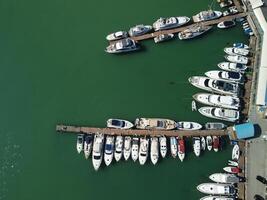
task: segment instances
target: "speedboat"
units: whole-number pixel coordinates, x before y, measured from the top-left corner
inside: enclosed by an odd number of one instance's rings
[[[224,166],[223,170],[229,173],[237,174],[241,172],[241,169],[237,167],[229,166],[225,167]]]
[[[107,122],[107,127],[109,128],[124,129],[131,129],[134,125],[130,122],[126,120],[118,119],[108,119]]]
[[[127,39],[123,39],[110,44],[106,49],[105,51],[108,53],[116,54],[117,53],[123,53],[139,50],[140,48],[135,41],[129,38],[125,38]]]
[[[237,183],[239,182],[239,178],[235,175],[234,174],[222,173],[215,173],[209,176],[209,178],[213,181],[219,183],[230,183],[232,184]]]
[[[242,83],[244,82],[244,79],[242,74],[238,72],[232,72],[217,70],[212,70],[205,73],[205,74],[207,77],[219,80],[227,81],[231,82]]]
[[[224,48],[224,52],[229,55],[234,55],[247,56],[249,54],[249,50],[244,48],[229,47],[225,47],[227,48]]]
[[[193,100],[191,104],[192,104],[192,111],[196,111],[197,109],[196,102]]]
[[[151,140],[150,152],[150,158],[153,164],[155,165],[158,161],[159,155],[159,150],[158,139],[157,137],[153,137],[149,139]]]
[[[92,160],[93,166],[96,171],[98,170],[102,162],[103,156],[103,149],[104,139],[104,135],[102,134],[97,134],[99,133],[95,134],[94,139],[93,147]]]
[[[219,95],[212,94],[206,93],[198,93],[194,95],[193,94],[193,98],[197,101],[203,104],[209,105],[211,106],[215,106],[227,108],[234,109],[239,109],[240,107],[240,99],[236,97]]]
[[[125,160],[128,160],[131,154],[131,138],[130,136],[126,136],[124,139],[124,143],[123,154]]]
[[[209,78],[202,76],[193,76],[188,79],[191,84],[201,89],[222,94],[226,94],[238,96],[240,92],[240,88],[238,84],[226,81],[218,80]]]
[[[168,119],[150,118],[138,118],[135,120],[135,124],[136,128],[141,129],[154,129],[167,130],[171,130],[176,128],[177,127],[177,123],[173,120]]]
[[[113,159],[114,149],[114,137],[112,136],[108,136],[107,135],[106,140],[104,151],[104,161],[107,167],[108,166],[111,164],[111,163]]]
[[[163,159],[164,157],[165,159],[167,152],[167,140],[165,136],[161,136],[159,139],[160,147],[160,153]]]
[[[193,26],[182,31],[178,33],[178,36],[180,40],[182,40],[191,39],[201,35],[208,31],[212,28],[212,26],[208,26],[196,25],[198,26]]]
[[[144,138],[140,138],[140,142],[139,157],[139,161],[140,165],[144,165],[147,159],[148,155],[149,143],[149,139]]]
[[[198,130],[202,128],[202,125],[198,123],[194,122],[193,122],[179,121],[181,122],[177,122],[177,129],[182,130]]]
[[[118,136],[116,137],[115,146],[115,152],[114,156],[116,161],[119,161],[121,159],[123,150],[123,138],[122,136]]]
[[[228,160],[228,165],[236,167],[238,167],[238,162],[232,160]]]
[[[238,63],[226,62],[222,62],[218,64],[218,67],[222,69],[223,70],[235,72],[238,72],[243,73],[247,68],[247,66],[243,64]]]
[[[89,157],[92,150],[93,142],[93,135],[91,134],[85,136],[84,145],[84,149],[83,147],[84,151],[84,154],[86,159],[88,159],[88,157]]]
[[[235,21],[231,20],[226,20],[228,21],[223,21],[218,24],[217,23],[217,27],[221,29],[225,29],[230,28],[236,25]]]
[[[185,157],[185,142],[183,138],[181,137],[179,137],[177,138],[178,142],[178,155],[179,159],[183,162],[183,161]]]
[[[240,150],[238,145],[236,145],[238,144],[234,145],[232,152],[232,160],[238,160],[240,155]]]
[[[199,157],[201,152],[201,143],[200,145],[201,142],[199,137],[193,137],[193,148],[195,155]]]
[[[138,159],[139,149],[139,138],[137,137],[133,137],[132,142],[131,155],[132,159],[134,162]]]
[[[221,196],[206,196],[204,197],[203,197],[199,200],[235,200],[236,198],[235,197]]]
[[[250,49],[249,48],[249,46],[243,43],[235,43],[234,42],[233,47],[240,48]]]
[[[81,153],[82,149],[83,151],[84,139],[84,135],[82,134],[78,134],[77,137],[76,148],[78,153]]]
[[[158,43],[170,40],[170,39],[174,38],[174,34],[161,34],[159,35],[154,38],[154,42],[157,43]]]
[[[218,130],[225,129],[227,126],[225,124],[218,122],[209,122],[205,124],[205,128],[209,130]]]
[[[177,141],[175,137],[171,137],[170,140],[170,144],[171,154],[173,158],[176,158],[177,156],[178,147],[177,146]]]
[[[201,114],[207,117],[217,119],[231,122],[235,122],[239,120],[239,111],[228,109],[221,108],[217,107],[202,107],[198,109],[198,110]]]
[[[211,10],[203,11],[202,11],[196,15],[193,16],[194,23],[195,22],[199,22],[211,20],[219,18],[222,16],[222,12],[218,11],[214,11],[210,9]]]
[[[243,56],[237,55],[227,55],[226,54],[225,59],[231,62],[243,64],[246,64],[244,65],[248,64],[249,60],[248,58]]]
[[[156,22],[153,23],[153,27],[155,31],[170,29],[179,27],[186,24],[190,21],[190,18],[185,16],[180,16],[182,17],[176,17],[162,18],[164,17],[159,18]]]
[[[203,183],[199,185],[198,184],[197,189],[201,192],[206,194],[217,195],[235,195],[236,192],[235,187],[235,186],[231,184],[227,184],[209,183]]]
[[[119,32],[112,33],[106,36],[106,38],[108,41],[112,41],[122,39],[128,37],[128,33],[125,31],[117,31]]]
[[[131,28],[130,27],[129,34],[132,37],[143,35],[149,32],[153,29],[153,27],[149,25],[145,25],[141,24],[139,25],[137,25]]]
[[[219,137],[218,136],[214,136],[212,137],[213,141],[213,148],[215,152],[218,152],[219,150],[220,144]]]
[[[207,136],[206,139],[207,148],[210,152],[212,149],[213,145],[213,141],[211,136]]]
[[[200,137],[201,141],[201,150],[205,151],[206,147],[206,141],[205,137],[202,136]]]

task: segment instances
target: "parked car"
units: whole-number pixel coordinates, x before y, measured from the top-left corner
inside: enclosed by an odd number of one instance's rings
[[[256,179],[262,183],[266,185],[267,185],[267,179],[259,175],[257,177],[256,175]]]

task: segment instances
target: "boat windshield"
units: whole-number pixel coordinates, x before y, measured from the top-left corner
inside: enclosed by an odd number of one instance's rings
[[[204,82],[204,84],[207,88],[209,86],[208,83],[209,83],[209,79],[206,79]]]
[[[222,78],[222,73],[224,72],[220,71],[218,74],[219,77]]]
[[[164,127],[164,122],[162,121],[157,121],[157,127]]]
[[[240,78],[240,74],[235,72],[228,72],[229,77],[233,79],[239,79]]]
[[[106,143],[105,148],[107,151],[111,151],[112,149],[112,145],[111,144],[107,144]]]
[[[101,156],[99,155],[95,155],[94,158],[96,160],[100,160]]]
[[[125,122],[124,121],[116,120],[112,120],[111,124],[114,126],[120,127],[124,127],[125,126]]]

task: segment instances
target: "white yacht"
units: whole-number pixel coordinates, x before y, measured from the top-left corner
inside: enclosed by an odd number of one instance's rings
[[[84,139],[84,135],[82,134],[78,134],[77,137],[76,148],[78,153],[81,153],[82,149],[83,151]]]
[[[200,137],[201,141],[201,150],[205,151],[206,147],[206,140],[204,136],[202,136]]]
[[[140,138],[140,142],[139,157],[139,161],[140,165],[144,165],[147,160],[149,147],[149,139],[145,138]]]
[[[130,122],[126,120],[118,119],[108,119],[107,122],[107,127],[109,128],[124,129],[131,129],[134,125]]]
[[[152,27],[153,26],[140,24],[135,26],[131,28],[130,27],[129,34],[132,38],[133,37],[139,36],[147,33],[151,31],[154,28]]]
[[[217,70],[212,70],[205,73],[205,74],[207,77],[219,80],[227,81],[231,82],[242,83],[244,82],[244,79],[242,74],[238,72],[232,72]]]
[[[227,60],[230,62],[238,63],[242,64],[246,64],[244,65],[248,64],[249,60],[248,58],[243,56],[237,55],[226,55],[225,58]]]
[[[164,18],[162,17],[158,19],[158,20],[153,23],[153,27],[155,31],[170,29],[179,27],[186,24],[190,21],[190,18],[185,16],[180,16],[182,17],[172,17]]]
[[[202,107],[198,109],[198,110],[201,114],[207,117],[231,122],[235,122],[239,120],[239,112],[235,110],[221,108],[215,107]]]
[[[133,137],[132,142],[131,155],[132,159],[134,162],[138,159],[139,149],[139,138],[137,137]]]
[[[122,136],[118,136],[116,137],[115,146],[115,151],[114,156],[116,161],[119,161],[121,159],[123,150],[123,138]]]
[[[159,139],[160,147],[160,153],[163,159],[164,157],[165,159],[167,152],[167,140],[165,136],[161,136]]]
[[[175,137],[171,137],[170,140],[170,144],[171,154],[173,158],[176,158],[177,156],[178,149],[177,145],[177,141]]]
[[[135,41],[129,38],[125,38],[127,39],[121,39],[123,40],[116,41],[112,43],[107,47],[105,51],[108,53],[116,54],[119,53],[123,53],[139,50],[140,48]]]
[[[226,128],[227,126],[225,124],[218,122],[208,122],[205,124],[205,128],[209,130],[221,130]]]
[[[141,129],[153,129],[170,130],[175,129],[177,127],[177,123],[173,120],[166,119],[152,118],[138,118],[135,120],[135,124],[136,128]]]
[[[104,135],[102,134],[97,134],[99,133],[95,134],[94,139],[93,147],[92,160],[93,166],[96,171],[98,170],[102,162],[103,156],[103,149],[104,139]]]
[[[112,33],[106,36],[106,38],[108,41],[112,41],[122,39],[128,37],[128,33],[125,31],[117,31],[119,32]]]
[[[206,194],[217,195],[235,195],[236,191],[235,186],[231,184],[227,184],[211,183],[203,183],[199,185],[198,184],[197,189],[201,192]]]
[[[249,48],[249,46],[247,44],[241,43],[235,43],[234,42],[233,47],[240,48],[250,49]]]
[[[222,16],[222,12],[218,11],[214,11],[210,9],[211,10],[203,11],[202,11],[196,15],[193,16],[194,23],[195,22],[199,22],[211,20],[219,18]]]
[[[209,105],[211,106],[224,107],[224,108],[237,109],[237,111],[240,107],[240,99],[236,97],[225,95],[227,96],[213,94],[205,93],[198,93],[194,95],[193,94],[193,98],[197,101],[203,104]]]
[[[201,152],[201,142],[199,137],[193,137],[193,149],[196,156],[199,157]]]
[[[182,163],[185,157],[185,139],[184,141],[183,137],[179,137],[177,138],[178,142],[178,156],[181,161]]]
[[[234,145],[232,152],[232,160],[236,160],[236,162],[239,158],[240,154],[240,150],[238,145],[236,145],[238,144]]]
[[[104,151],[104,161],[107,167],[108,166],[111,164],[111,163],[113,159],[114,149],[114,136],[108,136],[107,135],[106,140]]]
[[[204,197],[203,197],[199,200],[234,200],[237,198],[225,196],[206,196]]]
[[[150,158],[152,162],[154,165],[158,162],[159,154],[159,149],[158,138],[156,137],[151,137],[150,139],[151,143],[150,150]]]
[[[223,70],[242,73],[247,69],[247,66],[243,64],[238,63],[226,62],[222,62],[218,64],[218,67],[222,69]]]
[[[222,173],[215,173],[209,176],[209,178],[213,181],[219,183],[233,183],[231,184],[237,183],[239,182],[239,178],[235,175],[234,174]]]
[[[182,31],[178,33],[178,36],[180,40],[185,40],[194,38],[203,34],[210,30],[212,27],[213,26],[209,26],[195,25],[197,26],[193,26]]]
[[[158,43],[162,42],[167,41],[174,38],[174,34],[161,34],[159,35],[154,38],[154,42],[157,43]]]
[[[181,122],[177,122],[177,129],[182,130],[198,130],[202,128],[202,125],[198,123],[194,122],[180,121]]]
[[[249,50],[244,48],[243,48],[228,47],[224,48],[224,52],[229,55],[234,55],[247,56],[249,54]]]
[[[84,149],[83,147],[84,151],[84,154],[86,159],[88,159],[88,157],[89,157],[92,150],[93,144],[93,135],[91,134],[85,136],[84,145]]]
[[[125,160],[128,160],[131,154],[131,138],[130,136],[126,136],[124,139],[124,143],[123,154]]]
[[[212,149],[213,145],[213,141],[211,136],[207,136],[206,139],[207,148],[210,152]]]
[[[217,23],[217,27],[221,29],[225,29],[230,28],[235,26],[236,24],[234,20],[225,20],[227,21],[223,21],[218,24]]]
[[[222,94],[227,94],[232,95],[239,96],[240,90],[239,84],[235,83],[224,81],[213,79],[202,76],[194,76],[189,78],[189,82],[196,87],[200,88],[201,89]]]

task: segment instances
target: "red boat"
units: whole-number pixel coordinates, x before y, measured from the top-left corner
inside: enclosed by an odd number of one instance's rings
[[[215,152],[218,152],[220,144],[219,139],[219,137],[217,136],[213,136],[213,148]]]
[[[241,169],[237,167],[227,166],[229,167],[225,167],[223,168],[224,170],[225,171],[229,173],[237,174],[241,172]]]
[[[185,142],[183,138],[181,137],[179,137],[177,138],[178,142],[178,156],[181,161],[183,161],[185,157]]]

